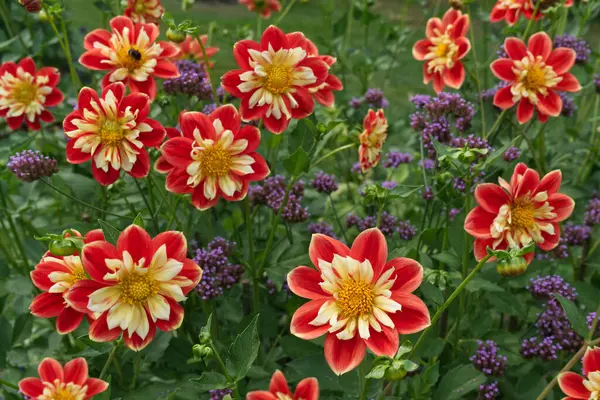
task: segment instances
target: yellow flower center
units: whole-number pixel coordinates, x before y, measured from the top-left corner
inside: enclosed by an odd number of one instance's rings
[[[436,49],[436,53],[438,57],[445,57],[449,50],[449,46],[448,43],[440,43],[437,47]]]
[[[132,72],[140,68],[144,64],[143,55],[139,50],[133,47],[122,47],[117,53],[117,58],[122,67],[127,69]]]
[[[144,3],[143,5],[143,1],[137,1],[135,7],[135,12],[138,14],[142,14],[144,13],[146,9]]]
[[[105,120],[100,128],[98,134],[102,143],[108,146],[114,146],[119,144],[123,140],[125,135],[120,123],[114,120]]]
[[[534,65],[528,70],[527,74],[524,79],[524,84],[527,89],[532,91],[536,91],[540,88],[546,86],[546,75],[543,69],[538,66],[539,65]]]
[[[583,382],[584,387],[590,392],[589,400],[596,400],[600,399],[600,371],[592,371],[594,372],[589,372],[587,378]]]
[[[287,91],[292,84],[292,73],[291,69],[283,65],[272,65],[267,68],[265,82],[266,88],[272,93],[281,94]]]
[[[87,275],[83,267],[84,266],[78,266],[72,273],[74,283],[75,282],[81,280],[87,279]]]
[[[277,399],[278,400],[294,400],[294,398],[286,394],[279,392],[276,393]],[[296,399],[299,400],[303,400],[301,399]]]
[[[341,317],[342,319],[354,317],[372,313],[375,297],[371,283],[364,281],[357,281],[350,279],[343,283],[340,289],[337,293],[337,305],[341,310]]]
[[[75,400],[76,398],[71,392],[71,391],[66,388],[61,388],[56,390],[52,397],[52,400]]]
[[[23,81],[13,88],[13,97],[16,102],[25,105],[29,105],[37,99],[37,87],[34,83],[27,80],[23,80]]]
[[[199,155],[200,169],[203,176],[214,176],[219,177],[228,174],[232,165],[231,155],[225,150],[218,147],[214,146],[202,150]]]
[[[123,279],[120,284],[121,288],[121,301],[130,304],[142,304],[147,299],[158,292],[158,287],[156,281],[147,274],[132,273]]]
[[[87,390],[87,386],[82,387],[73,383],[67,383],[61,382],[56,378],[53,383],[48,382],[44,382],[45,387],[42,394],[37,398],[40,400],[83,400],[86,396]]]
[[[525,203],[521,202],[513,205],[511,209],[511,226],[518,228],[525,229],[533,227],[535,223],[534,216],[534,209],[531,203]]]

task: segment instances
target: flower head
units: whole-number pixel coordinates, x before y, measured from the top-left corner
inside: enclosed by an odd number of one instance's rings
[[[282,9],[279,0],[239,0],[239,3],[247,6],[249,11],[256,12],[260,14],[262,18],[267,19],[270,17],[272,12],[278,12]]]
[[[281,371],[277,370],[272,376],[268,391],[252,391],[247,394],[246,400],[318,400],[319,396],[319,385],[316,378],[306,378],[300,381],[296,387],[295,392],[292,392],[289,387],[285,377]]]
[[[476,259],[480,260],[487,255],[486,247],[494,249],[521,248],[535,242],[543,251],[550,251],[558,245],[560,237],[560,229],[558,223],[569,217],[574,207],[574,201],[568,196],[558,192],[563,177],[559,170],[552,171],[540,179],[539,174],[522,163],[518,163],[509,182],[499,177],[500,186],[489,183],[479,184],[475,190],[475,196],[478,206],[469,212],[464,225],[465,230],[475,238],[474,251]],[[527,262],[531,262],[533,256],[533,252],[525,255]]]
[[[184,41],[178,45],[180,52],[173,58],[180,60],[190,60],[202,64],[204,63],[204,55],[202,51],[202,47],[203,45],[205,47],[206,57],[210,59],[212,57],[219,51],[219,48],[207,46],[208,39],[208,35],[201,35],[200,39],[202,42],[202,46],[200,44],[196,39],[189,35],[187,35]]]
[[[74,331],[80,324],[84,316],[89,313],[78,310],[72,307],[67,300],[67,293],[76,282],[87,278],[79,253],[69,256],[55,256],[48,251],[30,274],[33,284],[43,292],[35,297],[30,306],[31,314],[41,318],[51,318],[56,317],[56,329],[61,335]],[[98,229],[87,233],[84,238],[84,244],[105,240],[102,231]]]
[[[573,372],[563,372],[558,377],[559,388],[571,399],[577,400],[582,399],[597,399],[600,394],[600,347],[588,347],[583,357],[582,363],[583,365],[583,376]]]
[[[145,147],[155,147],[161,143],[166,131],[157,121],[147,118],[150,111],[150,98],[144,93],[134,93],[126,96],[124,83],[118,82],[105,87],[100,97],[93,89],[85,87],[79,92],[77,109],[65,118],[63,125],[66,136],[71,139],[67,144],[66,150],[67,160],[76,165],[92,159],[92,172],[94,177],[100,184],[107,185],[114,183],[119,177],[121,168],[134,178],[142,178],[148,175],[151,160]]]
[[[509,26],[513,26],[522,14],[528,19],[532,18],[535,7],[532,0],[497,0],[490,14],[490,21],[495,23],[500,21],[505,20]],[[535,19],[540,18],[541,14],[538,12]]]
[[[130,18],[135,23],[151,23],[158,24],[165,10],[161,4],[160,0],[128,0],[126,9],[125,7],[124,15]]]
[[[203,278],[195,289],[203,300],[207,300],[215,298],[223,294],[225,289],[229,289],[239,282],[244,271],[242,265],[232,264],[229,260],[235,244],[220,237],[216,237],[204,248],[197,249],[193,260],[203,269]]]
[[[175,330],[181,325],[184,314],[183,307],[177,303],[185,300],[187,295],[200,281],[203,270],[193,261],[187,257],[187,242],[182,233],[173,231],[164,232],[153,238],[142,228],[136,225],[131,225],[119,234],[116,247],[105,241],[96,241],[85,246],[82,252],[82,262],[85,270],[90,278],[76,282],[66,295],[67,300],[74,309],[96,313],[97,318],[90,326],[89,337],[96,342],[107,342],[115,340],[123,333],[123,339],[127,346],[136,352],[148,345],[155,336],[157,328],[163,331]]]
[[[85,36],[84,43],[85,53],[79,58],[79,62],[86,67],[93,70],[104,70],[109,71],[102,80],[102,87],[105,88],[113,82],[123,82],[129,87],[132,93],[146,93],[152,101],[156,96],[156,85],[155,78],[169,79],[179,76],[178,68],[169,60],[180,52],[174,44],[162,41],[156,42],[160,29],[154,24],[135,23],[129,18],[120,15],[110,20],[111,32],[101,29],[96,29]]]
[[[339,375],[347,372],[358,366],[364,357],[367,347],[377,355],[395,356],[399,346],[399,335],[418,332],[430,325],[430,317],[426,306],[418,297],[411,293],[418,288],[422,280],[423,270],[419,262],[406,258],[396,258],[387,262],[387,244],[384,236],[376,227],[360,233],[350,248],[335,239],[319,234],[313,235],[309,249],[309,256],[316,269],[303,266],[297,267],[288,274],[287,279],[291,292],[311,300],[296,311],[291,322],[291,333],[307,341],[325,334],[325,359],[334,372]]]
[[[25,150],[10,157],[7,166],[15,175],[19,180],[27,182],[32,182],[44,177],[49,177],[58,172],[58,165],[56,160],[47,156],[44,156],[37,151]]]
[[[25,395],[32,399],[40,400],[55,399],[82,400],[87,400],[100,393],[105,391],[109,386],[108,382],[98,379],[88,377],[88,368],[87,361],[83,358],[77,358],[70,361],[63,366],[57,361],[51,358],[44,358],[38,367],[39,378],[28,377],[19,382],[19,390]]]
[[[227,72],[222,78],[222,84],[227,92],[241,99],[240,111],[244,120],[263,120],[266,128],[276,134],[282,133],[287,127],[291,119],[302,119],[313,113],[314,105],[311,89],[319,88],[328,78],[330,66],[319,56],[311,55],[307,39],[299,32],[285,35],[278,27],[271,26],[264,31],[260,43],[249,40],[241,40],[234,45],[234,55],[240,69]]]
[[[559,116],[563,107],[563,101],[555,91],[577,92],[582,89],[576,77],[568,72],[575,63],[576,53],[572,49],[564,48],[552,49],[552,41],[546,33],[538,32],[530,37],[527,47],[521,39],[513,37],[507,38],[504,46],[510,58],[502,58],[495,61],[490,66],[495,76],[511,85],[498,90],[494,97],[494,105],[502,109],[508,109],[518,103],[517,114],[518,121],[522,124],[530,120],[537,108],[537,118],[542,122],[546,122],[549,116]]]
[[[53,122],[55,118],[46,108],[59,105],[64,99],[63,93],[56,87],[60,80],[60,73],[55,67],[45,67],[37,70],[33,58],[27,57],[16,63],[10,61],[0,64],[0,117],[5,118],[8,126],[12,130],[16,130],[25,122],[30,130],[40,130],[40,121]]]
[[[470,359],[474,366],[476,368],[481,371],[486,375],[491,376],[502,376],[506,367],[507,357],[498,354],[498,348],[496,343],[490,339],[486,341],[478,341],[478,348],[475,354]]]
[[[202,210],[214,207],[221,197],[229,201],[240,201],[247,195],[249,182],[263,180],[270,172],[265,160],[256,151],[260,142],[260,130],[251,125],[241,126],[240,115],[233,105],[225,105],[217,109],[208,116],[198,112],[184,112],[180,114],[179,121],[182,136],[171,138],[162,145],[161,150],[164,159],[174,167],[168,173],[166,188],[171,192],[183,194],[192,193],[192,204]]]
[[[456,89],[460,88],[465,78],[465,70],[461,61],[469,51],[471,46],[470,42],[466,37],[470,25],[468,13],[463,16],[462,12],[451,8],[444,15],[443,19],[431,18],[427,23],[426,32],[427,39],[420,40],[413,46],[412,53],[415,60],[424,61],[424,83],[427,84],[433,80],[433,87],[436,92],[441,92],[446,85]]]
[[[383,109],[379,109],[376,113],[374,110],[369,110],[368,114],[364,117],[363,126],[364,130],[359,137],[360,142],[359,153],[359,162],[363,173],[377,165],[381,157],[382,147],[387,138],[388,123],[386,118],[385,118]]]
[[[338,184],[334,175],[328,175],[322,171],[318,171],[315,175],[314,179],[312,180],[311,185],[318,192],[323,193],[330,194],[334,192],[338,189]]]
[[[519,158],[521,154],[521,150],[517,147],[513,146],[510,146],[503,154],[502,156],[504,161],[509,162],[513,161]]]

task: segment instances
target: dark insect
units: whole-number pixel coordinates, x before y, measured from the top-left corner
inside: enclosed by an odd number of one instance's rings
[[[142,56],[140,52],[139,51],[134,49],[130,49],[128,52],[128,55],[133,58],[137,61],[140,61]]]

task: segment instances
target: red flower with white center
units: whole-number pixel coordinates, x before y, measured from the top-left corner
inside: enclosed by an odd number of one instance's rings
[[[347,372],[358,366],[364,357],[367,346],[376,355],[395,356],[399,345],[399,334],[409,334],[419,332],[431,324],[429,312],[424,302],[412,293],[422,282],[423,270],[419,262],[406,258],[397,258],[387,261],[387,242],[379,229],[373,228],[364,231],[356,238],[350,249],[344,244],[323,234],[313,234],[309,250],[310,259],[317,269],[301,266],[289,272],[287,280],[290,290],[300,296],[311,300],[294,313],[291,323],[291,333],[301,338],[309,340],[327,334],[324,347],[326,361],[335,373],[339,375]]]
[[[187,294],[201,281],[202,269],[193,261],[187,257],[187,242],[182,233],[173,231],[164,232],[153,238],[142,228],[136,225],[131,225],[120,234],[116,247],[105,241],[96,241],[85,246],[82,252],[83,266],[91,279],[78,281],[68,292],[67,299],[74,307],[100,314],[90,327],[89,336],[92,340],[99,342],[115,341],[123,332],[123,339],[127,346],[137,352],[147,346],[155,336],[157,328],[163,331],[170,331],[178,328],[183,321],[184,309],[178,303],[185,300]]]
[[[558,377],[558,384],[563,393],[567,395],[563,400],[595,400],[600,399],[600,347],[588,347],[583,357],[582,363],[583,365],[583,376],[573,372],[563,372]]]
[[[527,47],[519,38],[511,37],[506,39],[504,46],[509,58],[502,58],[494,61],[491,65],[491,69],[495,76],[502,80],[507,81],[509,85],[499,90],[494,97],[494,105],[502,109],[508,109],[518,103],[517,114],[518,121],[523,124],[531,119],[536,108],[538,121],[546,122],[549,116],[559,116],[562,110],[563,104],[562,100],[556,91],[579,92],[581,87],[576,77],[568,72],[574,64],[576,59],[576,54],[574,50],[567,48],[552,49],[553,45],[549,36],[543,32],[538,32],[530,37]]]
[[[363,126],[364,130],[359,137],[360,142],[359,151],[359,162],[363,173],[377,165],[381,156],[382,147],[387,138],[388,124],[387,119],[385,118],[383,109],[379,109],[376,113],[374,110],[369,110],[363,121]]]
[[[246,400],[318,400],[319,396],[319,386],[316,378],[305,378],[299,382],[294,393],[290,390],[285,377],[281,371],[276,370],[271,379],[268,391],[252,391],[247,394]]]
[[[178,60],[185,59],[200,63],[204,63],[204,56],[199,42],[191,36],[187,35],[184,41],[178,45],[180,52],[172,59]],[[216,47],[207,47],[208,35],[201,35],[200,37],[202,44],[205,48],[207,58],[213,57],[220,49]]]
[[[501,250],[509,248],[522,248],[534,242],[544,251],[549,251],[558,245],[560,237],[560,228],[558,223],[568,218],[573,211],[574,201],[568,196],[558,192],[563,177],[559,169],[551,172],[541,179],[536,171],[520,162],[515,168],[510,183],[499,177],[500,186],[490,183],[478,184],[474,193],[478,206],[469,212],[464,224],[465,230],[475,238],[474,253],[477,260],[483,259],[487,254],[486,248]],[[532,252],[524,256],[529,264],[533,258],[534,253]]]
[[[46,108],[59,105],[64,99],[63,93],[56,87],[60,80],[60,73],[55,67],[45,67],[37,70],[34,61],[29,57],[25,57],[16,64],[12,62],[6,62],[0,65],[0,117],[5,118],[8,126],[12,130],[16,130],[25,122],[30,130],[40,130],[40,120],[46,122],[54,122],[54,117]]]
[[[505,19],[509,26],[513,26],[522,14],[526,19],[531,20],[533,16],[536,6],[533,0],[498,0],[492,9],[490,16],[490,21],[494,23]],[[544,17],[543,11],[544,7],[543,3],[536,13],[535,18],[537,20]],[[573,4],[573,0],[567,0],[563,3],[565,7],[571,7]]]
[[[171,79],[179,76],[179,71],[170,59],[177,55],[179,50],[174,44],[162,41],[156,42],[160,29],[154,24],[135,23],[130,19],[123,16],[113,18],[110,22],[112,32],[101,29],[96,29],[85,36],[84,47],[87,51],[79,58],[79,62],[86,67],[93,70],[109,70],[102,80],[103,89],[113,82],[122,82],[129,86],[132,93],[146,93],[152,101],[156,96],[156,83],[154,78]]]
[[[281,5],[279,0],[239,0],[239,3],[247,6],[249,11],[259,13],[263,18],[268,19],[271,15],[272,12],[281,12]]]
[[[260,43],[249,40],[241,40],[234,45],[234,55],[237,63],[241,69],[227,72],[222,78],[222,84],[226,91],[236,97],[241,98],[240,112],[244,121],[263,119],[266,128],[276,134],[282,133],[288,126],[291,119],[301,119],[310,115],[314,109],[314,103],[310,89],[320,87],[327,79],[329,66],[318,57],[312,56],[303,48],[304,42],[297,42],[298,34],[284,34],[278,27],[270,26],[263,34]]]
[[[88,377],[88,366],[85,358],[77,358],[70,361],[63,366],[57,361],[51,358],[44,358],[38,367],[39,378],[28,377],[19,382],[19,388],[22,393],[31,399],[40,400],[49,400],[53,399],[70,400],[87,400],[100,393],[104,392],[108,388],[109,383],[99,379]]]
[[[74,331],[80,324],[87,311],[82,312],[70,306],[65,295],[76,282],[88,278],[82,264],[80,256],[76,253],[70,256],[55,256],[48,251],[30,274],[32,280],[35,286],[43,292],[35,297],[30,306],[31,314],[41,318],[51,318],[56,317],[56,328],[59,334],[64,334]],[[84,244],[105,239],[100,229],[88,232],[84,238]]]
[[[180,114],[179,121],[181,136],[168,139],[161,147],[163,159],[158,170],[169,173],[166,182],[166,189],[172,192],[192,195],[192,204],[202,211],[215,206],[221,197],[228,201],[240,201],[247,196],[249,182],[263,180],[270,172],[265,160],[256,151],[260,143],[260,130],[254,126],[248,125],[241,127],[241,118],[234,105],[226,105],[218,108],[208,116],[198,112],[185,112]]]
[[[159,24],[161,18],[165,11],[159,0],[128,0],[124,15],[130,18],[134,23],[150,23]]]
[[[416,60],[425,61],[424,68],[424,83],[427,84],[433,80],[433,88],[438,93],[442,91],[446,85],[455,89],[460,89],[465,79],[465,70],[461,61],[469,51],[471,46],[470,41],[466,37],[470,24],[469,15],[463,15],[461,11],[450,8],[444,15],[443,19],[435,18],[430,18],[426,27],[426,39],[416,42],[412,50],[413,56]]]
[[[337,76],[329,73],[326,79],[321,85],[309,89],[310,93],[314,96],[316,101],[327,107],[333,107],[335,99],[332,91],[339,91],[343,90],[343,85]],[[306,43],[304,47],[310,57],[318,57],[327,64],[330,68],[335,64],[337,60],[335,57],[328,55],[319,55],[318,49],[314,43],[310,40],[305,38],[303,33],[297,32],[289,35],[296,35],[299,41],[304,40]]]
[[[106,87],[103,91],[101,97],[91,88],[85,87],[80,91],[78,98],[78,108],[65,118],[63,125],[66,136],[70,138],[66,148],[67,161],[76,165],[92,159],[92,172],[95,179],[104,186],[114,183],[119,177],[121,168],[134,178],[142,178],[148,175],[150,167],[150,159],[146,147],[159,146],[165,135],[165,130],[157,121],[147,118],[150,110],[150,99],[146,94],[136,93],[125,96],[125,87],[123,83],[117,82]]]

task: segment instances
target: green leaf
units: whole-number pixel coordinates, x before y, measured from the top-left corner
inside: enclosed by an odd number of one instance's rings
[[[440,383],[433,397],[434,400],[452,400],[465,398],[467,394],[479,388],[481,384],[485,383],[486,379],[485,375],[481,372],[475,369],[470,363],[466,365],[461,365],[446,373]]]
[[[141,214],[142,213],[138,213],[134,219],[133,222],[133,224],[142,227],[140,228],[145,228],[145,225],[144,220]]]
[[[441,290],[437,287],[431,283],[427,281],[423,281],[419,288],[423,294],[425,298],[436,305],[440,305],[444,303],[444,298]]]
[[[3,338],[0,341],[0,368],[6,368],[6,356],[11,347],[12,341],[12,334],[13,328],[11,324],[7,318],[3,316],[0,316],[0,338]]]
[[[291,133],[289,139],[289,143],[288,147],[290,154],[296,150],[300,148],[304,149],[307,153],[311,150],[315,140],[316,129],[311,121],[307,119],[303,119],[298,122],[295,129]]]
[[[310,161],[308,153],[302,148],[298,148],[298,150],[283,160],[283,164],[287,172],[296,177],[303,173],[308,173],[310,166]]]
[[[256,315],[245,329],[236,337],[229,350],[226,362],[227,369],[234,378],[236,382],[240,380],[246,376],[258,354],[260,342],[257,326],[259,315]]]
[[[106,241],[110,242],[114,245],[116,245],[119,236],[121,232],[121,231],[104,220],[98,219],[98,222],[103,232]]]
[[[191,379],[191,383],[192,382],[199,386],[200,389],[206,390],[223,389],[228,388],[229,384],[226,377],[220,373],[214,372],[203,372],[201,376],[195,379]]]
[[[111,10],[104,1],[97,0],[92,4],[98,9],[104,13],[109,14],[113,13],[112,12]]]
[[[454,269],[459,269],[461,262],[460,258],[453,252],[451,251],[446,251],[444,252],[432,255],[432,259],[433,258],[445,264]]]
[[[376,366],[368,373],[370,374],[366,375],[366,378],[371,379],[382,379],[384,376],[386,371],[389,367],[389,364],[381,364]]]
[[[498,285],[494,283],[480,277],[475,276],[464,288],[470,292],[475,292],[481,290],[488,292],[504,292],[505,289]]]
[[[554,296],[560,303],[563,308],[568,319],[571,325],[571,328],[577,332],[581,336],[585,338],[589,330],[587,326],[586,319],[584,315],[581,311],[573,302],[558,294],[554,294]]]

